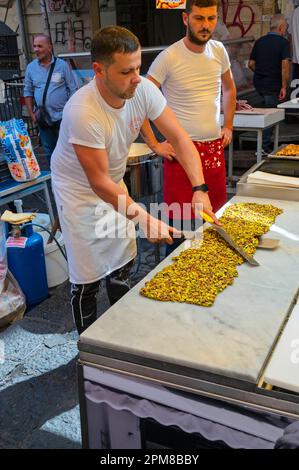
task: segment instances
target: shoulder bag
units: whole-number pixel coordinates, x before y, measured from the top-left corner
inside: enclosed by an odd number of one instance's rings
[[[46,101],[46,97],[51,78],[55,65],[56,61],[56,57],[55,56],[53,63],[52,63],[48,73],[47,81],[45,87],[43,95],[42,105],[37,107],[35,114],[36,118],[36,121],[39,127],[43,129],[46,129],[53,126],[53,123],[49,114],[46,109],[45,103]]]

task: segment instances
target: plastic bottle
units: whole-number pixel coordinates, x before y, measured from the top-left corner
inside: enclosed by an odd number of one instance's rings
[[[31,223],[22,228],[16,225],[12,225],[12,235],[7,240],[7,253],[8,267],[17,280],[25,296],[28,305],[33,305],[45,300],[48,296],[48,285],[47,281],[43,243],[43,239],[38,233],[34,232]]]
[[[23,211],[23,201],[20,199],[16,199],[18,200],[14,200],[14,203],[17,213],[22,213]]]

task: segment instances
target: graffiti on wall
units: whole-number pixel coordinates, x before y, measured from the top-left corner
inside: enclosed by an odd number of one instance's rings
[[[223,21],[227,28],[231,28],[234,27],[240,29],[240,37],[244,37],[250,30],[254,24],[255,20],[255,15],[254,11],[251,6],[245,4],[243,0],[239,0],[239,2],[235,5],[230,7],[230,9],[233,9],[233,17],[231,22],[228,21],[229,0],[221,0],[222,7]]]
[[[89,36],[85,36],[85,31],[84,24],[82,20],[72,20],[68,17],[67,21],[63,21],[55,23],[55,43],[63,45],[68,42],[69,50],[75,51],[75,47],[78,42],[82,45],[84,50],[90,50],[91,44],[91,39]]]
[[[85,0],[48,0],[48,5],[49,11],[53,12],[55,11],[56,12],[61,11],[65,13],[74,13],[78,15],[79,15],[80,11],[84,9],[85,5]]]

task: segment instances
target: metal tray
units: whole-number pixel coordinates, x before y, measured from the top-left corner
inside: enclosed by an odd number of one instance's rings
[[[263,166],[268,163],[264,160],[259,163],[257,163],[252,167],[244,174],[241,177],[237,184],[236,189],[236,195],[239,196],[253,197],[273,199],[281,200],[298,201],[299,203],[299,188],[290,188],[278,186],[273,184],[273,186],[258,185],[247,182],[248,175],[257,171],[264,171]],[[278,165],[283,160],[273,159],[271,163]],[[293,163],[296,167],[299,163],[299,162],[284,160],[289,164]]]
[[[268,158],[272,159],[289,160],[299,160],[299,155],[291,156],[285,155],[277,155],[273,153],[268,155]],[[283,144],[285,145],[281,145],[277,150],[278,151],[282,150],[283,148],[288,147],[286,146],[291,144]]]

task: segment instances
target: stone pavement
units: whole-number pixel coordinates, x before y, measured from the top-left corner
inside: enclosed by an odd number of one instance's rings
[[[74,325],[69,300],[69,284],[67,280],[64,284],[50,290],[49,298],[27,312],[24,318],[1,330],[0,329],[0,448],[81,448],[80,419],[78,401],[76,366],[78,355],[77,343],[78,335]],[[138,271],[132,280],[133,285],[138,282],[155,266],[154,246],[142,239],[141,257]],[[37,194],[23,198],[23,210],[45,212],[45,203]],[[103,282],[98,295],[98,312],[99,316],[109,308],[109,302]],[[38,145],[34,150],[38,157],[41,169],[49,169],[49,165]],[[133,275],[136,270],[136,264],[132,269]],[[164,248],[160,247],[162,257]],[[1,357],[2,349],[5,357]],[[55,206],[52,196],[53,207]]]
[[[0,448],[81,448],[80,421],[77,388],[76,363],[78,355],[77,344],[78,336],[73,323],[69,301],[69,283],[66,282],[56,288],[51,289],[49,298],[27,312],[23,318],[0,332],[0,341],[4,347],[4,361],[0,362],[0,421],[1,425]],[[142,258],[138,272],[132,283],[138,283],[154,266],[154,249],[148,242],[142,241]],[[98,297],[98,310],[99,316],[110,306],[103,282]]]

